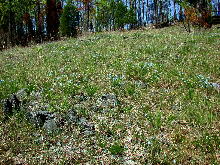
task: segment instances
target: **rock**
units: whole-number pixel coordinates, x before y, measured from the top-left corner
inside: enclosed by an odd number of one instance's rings
[[[94,130],[94,125],[92,123],[88,122],[88,120],[86,118],[82,117],[80,118],[79,119],[78,124],[83,127],[83,128],[88,129]]]
[[[26,89],[22,89],[17,92],[18,93],[13,94],[8,98],[4,101],[3,111],[5,118],[4,120],[6,120],[15,113],[19,111],[20,111],[22,103],[22,102],[27,95]]]
[[[42,102],[43,101],[38,100],[34,100],[26,104],[26,106],[27,110],[32,112],[37,111],[40,109],[40,110],[45,111],[48,109],[49,105]]]
[[[74,96],[74,97],[78,103],[81,102],[83,102],[89,99],[90,98],[83,93],[80,93]]]
[[[29,112],[27,115],[28,120],[34,124],[36,125],[34,126],[41,127],[42,127],[47,120],[51,120],[55,118],[55,115],[53,113],[46,111],[36,111],[34,112]]]
[[[80,117],[82,118],[79,118],[78,124],[82,127],[82,131],[85,135],[89,136],[87,135],[93,135],[95,132],[95,126],[85,118],[84,117]]]
[[[8,99],[7,98],[4,104],[3,111],[5,119],[7,118],[13,114],[13,107],[12,102]]]
[[[132,160],[128,160],[124,162],[124,165],[136,165],[137,163]]]
[[[30,95],[32,97],[36,100],[41,100],[42,98],[42,92],[40,91],[32,91]]]
[[[16,112],[20,110],[21,101],[19,100],[18,99],[16,95],[15,94],[13,95],[9,98],[4,101],[3,112],[5,119],[3,120],[6,120]]]
[[[75,110],[70,110],[66,115],[66,119],[68,123],[73,123],[71,122],[78,123],[76,122],[80,119],[79,118]]]
[[[53,119],[49,119],[51,120],[46,120],[43,126],[44,129],[50,132],[54,131],[58,129],[58,126],[55,120]]]
[[[69,124],[72,123],[79,125],[82,129],[82,131],[85,135],[89,135],[94,134],[95,130],[95,129],[94,125],[85,118],[83,117],[78,116],[77,112],[74,110],[69,111],[66,115],[66,119]]]
[[[101,108],[102,109],[109,108],[113,108],[117,106],[119,102],[117,98],[114,94],[106,94],[102,96],[100,96],[102,97],[97,100],[97,107]]]
[[[17,97],[16,95],[13,95],[11,99],[11,102],[13,106],[14,110],[19,111],[20,109],[21,102]]]
[[[220,91],[220,84],[216,83],[210,83],[211,86],[217,90]]]
[[[27,90],[28,89],[24,88],[20,90],[15,94],[17,98],[21,101],[25,101],[24,100],[27,96],[28,95]]]

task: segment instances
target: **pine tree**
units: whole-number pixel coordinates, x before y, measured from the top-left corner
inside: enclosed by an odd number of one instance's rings
[[[61,16],[60,21],[61,22],[60,25],[61,34],[64,36],[72,37],[76,37],[77,35],[77,27],[79,24],[79,12],[77,11],[77,7],[72,4],[71,0],[69,1],[68,1],[66,6],[64,8],[63,12]]]

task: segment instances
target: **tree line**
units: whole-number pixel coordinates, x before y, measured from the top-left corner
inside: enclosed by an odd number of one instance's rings
[[[192,11],[199,15],[207,12],[211,3],[211,0],[122,0],[46,0],[0,0],[0,50],[9,46],[20,45],[25,46],[32,42],[40,43],[44,41],[53,40],[58,40],[62,36],[69,36],[74,37],[84,31],[96,32],[100,31],[124,29],[132,29],[144,26],[151,23],[159,27],[168,25],[173,21],[183,21],[186,17],[186,10],[190,5],[190,9],[198,9],[200,10]],[[204,21],[208,22],[208,16],[206,20]],[[193,15],[191,12],[189,16]]]

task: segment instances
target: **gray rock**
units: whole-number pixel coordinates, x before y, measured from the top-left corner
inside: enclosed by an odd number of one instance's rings
[[[68,124],[75,124],[81,127],[81,132],[82,130],[83,134],[87,135],[91,135],[95,133],[95,129],[94,125],[90,122],[84,117],[82,117],[78,116],[77,112],[74,110],[70,110],[66,115],[66,120]]]
[[[74,96],[74,98],[75,98],[77,102],[83,102],[88,100],[90,98],[83,93],[80,93]]]
[[[117,106],[119,102],[117,98],[114,94],[106,94],[102,96],[100,96],[102,97],[97,100],[97,107],[102,108],[113,108]]]
[[[217,90],[220,91],[220,84],[216,83],[210,83],[211,86]]]
[[[4,103],[3,112],[5,119],[5,120],[9,119],[7,118],[13,114],[13,107],[12,102],[8,99],[6,99]]]
[[[84,117],[80,117],[82,118],[79,118],[78,124],[82,127],[82,132],[86,135],[93,135],[95,132],[95,126],[85,118]]]
[[[28,96],[27,90],[28,89],[24,88],[20,90],[15,94],[20,101],[24,101],[27,96]]]
[[[137,163],[132,160],[128,160],[124,162],[124,165],[136,165]]]
[[[66,119],[68,123],[74,123],[72,122],[76,123],[78,123],[76,122],[80,119],[79,118],[75,110],[70,110],[66,115]]]
[[[54,131],[58,129],[58,126],[55,120],[53,119],[49,119],[51,120],[46,120],[43,126],[44,129],[50,132]]]
[[[11,96],[12,97],[6,99],[3,104],[4,104],[3,109],[3,113],[5,118],[3,119],[6,120],[9,118],[9,117],[13,115],[13,113],[18,112],[20,110],[21,102],[17,97],[15,94]]]
[[[8,98],[4,101],[3,106],[4,104],[3,109],[3,111],[5,119],[3,120],[6,120],[15,113],[19,111],[20,111],[22,104],[22,103],[24,99],[27,95],[26,89],[22,89],[17,92],[18,93],[13,94]]]
[[[37,111],[33,112],[29,112],[27,115],[27,119],[38,127],[42,127],[47,120],[50,120],[55,118],[55,115],[53,113],[46,111]]]
[[[79,117],[78,124],[85,128],[93,129],[94,126],[92,126],[94,125],[89,122],[88,121],[86,118],[82,117],[80,119]]]
[[[40,91],[32,91],[30,95],[32,97],[36,100],[41,100],[42,98],[42,92]]]

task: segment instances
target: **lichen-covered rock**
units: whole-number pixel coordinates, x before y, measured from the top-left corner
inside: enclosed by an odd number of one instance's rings
[[[46,120],[43,126],[44,129],[50,132],[58,130],[58,126],[55,120],[56,119],[49,119],[51,120]]]
[[[21,102],[17,97],[15,94],[13,95],[9,98],[5,100],[3,104],[4,104],[3,108],[3,112],[5,119],[3,120],[6,120],[14,113],[20,110]]]
[[[112,94],[106,94],[102,95],[97,101],[97,105],[96,106],[102,109],[108,108],[112,108],[116,107],[119,103],[118,99],[117,99],[116,95]]]
[[[82,132],[86,135],[91,135],[95,133],[95,126],[85,118],[84,117],[80,117],[82,118],[79,118],[78,122],[76,123],[78,123],[81,128],[82,126]]]
[[[95,129],[94,125],[90,122],[84,117],[82,117],[78,116],[77,112],[74,110],[69,111],[66,115],[66,119],[68,124],[75,124],[80,126],[82,130],[83,133],[87,135],[89,135],[94,134],[95,130]]]
[[[216,83],[210,83],[212,87],[218,91],[220,91],[220,84]]]
[[[68,123],[77,123],[78,119],[79,121],[79,117],[76,112],[77,111],[71,110],[69,111],[68,111],[66,115],[66,119]]]
[[[53,113],[46,111],[35,111],[33,112],[29,112],[27,115],[28,120],[34,124],[36,125],[34,126],[41,127],[42,127],[47,120],[50,120],[55,119],[55,115]]]
[[[24,88],[20,90],[15,94],[16,96],[21,102],[25,100],[28,95],[27,90],[28,89]]]
[[[80,93],[73,96],[73,98],[74,98],[76,102],[80,103],[81,102],[87,101],[89,99],[88,95],[87,97],[84,93]]]

